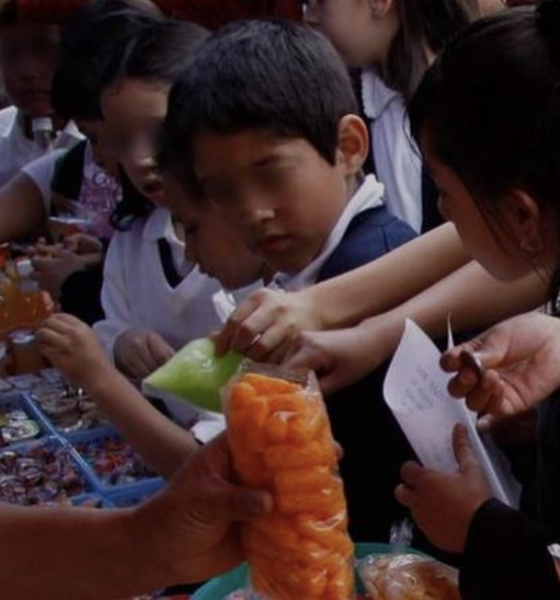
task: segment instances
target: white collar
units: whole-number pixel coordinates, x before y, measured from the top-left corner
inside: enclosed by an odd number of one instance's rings
[[[367,117],[374,120],[379,118],[392,102],[401,98],[400,94],[386,85],[377,70],[373,68],[362,70],[361,77],[362,84],[361,88],[364,111]]]
[[[171,214],[167,209],[160,207],[156,207],[148,217],[144,225],[142,235],[145,240],[155,242],[164,237],[170,244],[183,244],[177,237],[175,233]]]
[[[279,287],[287,291],[296,291],[314,284],[321,269],[341,242],[352,220],[359,214],[367,210],[383,205],[384,187],[373,175],[368,175],[348,203],[336,224],[332,230],[319,256],[298,273],[277,273],[273,281]]]

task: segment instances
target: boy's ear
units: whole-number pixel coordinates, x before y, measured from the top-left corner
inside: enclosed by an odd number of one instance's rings
[[[543,250],[546,236],[543,235],[545,226],[542,209],[531,195],[521,189],[511,189],[500,201],[500,215],[504,223],[504,229],[510,232],[521,253],[530,259],[536,258]]]
[[[394,5],[394,0],[368,0],[369,6],[373,16],[377,18],[381,18],[391,11]]]
[[[356,115],[350,114],[345,116],[339,121],[338,132],[337,163],[343,166],[346,175],[355,175],[361,170],[368,154],[369,146],[369,135],[367,126],[361,118]]]

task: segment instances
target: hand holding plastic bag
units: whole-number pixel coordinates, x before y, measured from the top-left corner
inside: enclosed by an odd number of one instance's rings
[[[276,368],[253,367],[260,372],[250,372],[251,367],[245,368],[230,384],[225,393],[228,433],[236,470],[243,484],[271,490],[275,504],[273,513],[254,521],[242,529],[242,540],[251,568],[251,578],[254,588],[266,600],[348,600],[354,597],[353,564],[353,546],[347,534],[346,505],[342,482],[336,472],[337,456],[326,411],[315,380],[308,373],[298,377]]]

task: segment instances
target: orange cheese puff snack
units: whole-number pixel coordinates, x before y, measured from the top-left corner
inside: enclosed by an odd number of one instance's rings
[[[336,472],[337,456],[325,407],[317,387],[308,376],[285,375],[276,367],[245,366],[225,390],[225,411],[236,473],[243,483],[268,489],[274,498],[274,511],[242,527],[242,542],[251,570],[251,577],[254,588],[265,600],[351,600],[353,596],[353,546],[347,534],[346,504],[342,482]]]

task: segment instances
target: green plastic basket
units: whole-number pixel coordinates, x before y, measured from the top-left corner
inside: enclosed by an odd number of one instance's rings
[[[196,594],[192,597],[192,600],[223,600],[231,593],[247,586],[248,580],[248,566],[244,564],[234,570],[212,580],[198,590]],[[355,554],[356,558],[364,558],[371,555],[386,554],[391,551],[391,547],[386,544],[356,544],[355,549]],[[357,591],[363,594],[363,590],[360,587]]]

